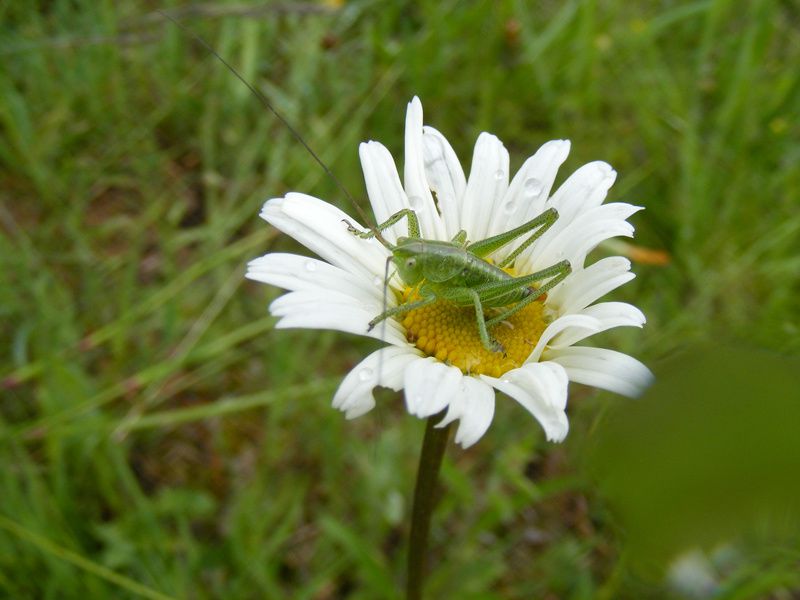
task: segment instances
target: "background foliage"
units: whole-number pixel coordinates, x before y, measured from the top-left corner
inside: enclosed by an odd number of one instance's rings
[[[499,401],[496,421],[481,443],[465,452],[452,447],[443,472],[444,493],[434,528],[431,598],[783,598],[799,592],[797,534],[764,524],[761,501],[732,513],[743,530],[718,527],[706,536],[694,514],[710,514],[757,487],[768,494],[796,476],[798,451],[787,414],[797,414],[797,367],[790,357],[800,350],[800,203],[800,10],[793,0],[492,2],[178,3],[44,1],[0,3],[0,481],[0,596],[18,598],[339,598],[394,598],[402,584],[406,520],[423,424],[405,414],[400,397],[381,393],[378,411],[350,423],[328,405],[341,375],[374,344],[332,332],[274,331],[265,306],[280,292],[242,279],[246,260],[275,249],[301,250],[255,217],[264,199],[299,189],[345,206],[341,194],[289,133],[226,68],[155,9],[161,8],[202,36],[277,106],[357,198],[364,197],[357,142],[376,138],[401,157],[404,107],[414,93],[422,98],[428,121],[448,136],[465,165],[478,132],[488,129],[506,142],[515,168],[546,139],[570,138],[574,147],[560,178],[588,160],[605,159],[621,173],[610,197],[646,206],[635,218],[638,244],[668,252],[669,265],[637,264],[637,279],[613,296],[642,306],[650,321],[644,331],[613,331],[599,340],[637,355],[661,373],[664,359],[675,355],[651,397],[631,412],[629,401],[572,386],[571,435],[563,446],[546,443],[537,424],[511,402]],[[723,443],[714,455],[737,486],[714,486],[692,469],[710,440]],[[736,446],[754,411],[761,415],[749,444],[752,468],[741,473],[724,443]],[[659,482],[643,464],[678,480],[655,497],[650,486],[619,485],[621,472]],[[708,385],[682,384],[682,365],[698,366]],[[798,507],[778,493],[778,512]],[[677,490],[692,503],[663,502]],[[744,386],[716,386],[739,374]],[[781,447],[772,432],[790,427]],[[661,453],[649,463],[655,433]],[[716,406],[719,410],[691,413],[692,406]],[[684,401],[660,413],[672,397]],[[681,550],[700,549],[673,563]]]

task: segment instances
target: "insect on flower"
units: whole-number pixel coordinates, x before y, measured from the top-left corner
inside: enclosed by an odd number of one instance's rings
[[[478,334],[483,345],[489,351],[504,352],[502,344],[489,337],[488,330],[541,297],[571,272],[569,261],[563,260],[551,267],[530,275],[515,278],[501,268],[511,264],[516,257],[547,230],[557,220],[557,212],[551,207],[539,216],[513,230],[478,242],[468,243],[466,230],[460,230],[451,242],[421,239],[416,214],[412,209],[402,209],[374,230],[362,232],[348,223],[348,230],[361,238],[368,239],[374,236],[392,253],[391,257],[404,284],[415,287],[419,299],[410,300],[383,312],[369,322],[369,329],[389,317],[402,315],[422,308],[440,300],[446,301],[457,307],[474,307]],[[480,258],[535,230],[522,245],[496,266]],[[380,232],[403,218],[408,218],[409,237],[399,237],[396,245],[392,245],[381,236]],[[501,308],[500,313],[488,320],[485,317],[485,308]],[[549,278],[547,283],[539,287],[531,287],[537,282]]]
[[[509,156],[499,139],[485,132],[478,137],[468,180],[451,146],[437,130],[423,126],[421,102],[415,97],[409,104],[406,117],[404,180],[402,184],[390,152],[377,142],[363,143],[359,149],[368,195],[379,226],[367,229],[333,205],[297,192],[267,201],[260,216],[325,260],[273,252],[251,262],[246,277],[290,290],[269,307],[279,320],[276,326],[332,329],[379,338],[390,345],[370,354],[346,376],[334,397],[334,405],[351,418],[367,413],[375,404],[372,389],[378,385],[404,391],[407,409],[420,418],[448,410],[440,426],[459,419],[456,441],[467,448],[487,431],[495,412],[495,388],[515,399],[541,423],[549,440],[562,440],[567,433],[566,400],[569,380],[633,396],[651,380],[650,371],[636,359],[608,349],[573,345],[596,333],[620,326],[643,326],[645,316],[630,303],[594,301],[633,278],[627,258],[608,257],[586,266],[586,255],[601,242],[614,236],[632,236],[633,228],[626,220],[640,208],[624,203],[601,204],[616,174],[605,162],[590,163],[577,171],[551,196],[550,192],[558,168],[569,152],[569,142],[558,140],[543,145],[509,183]]]

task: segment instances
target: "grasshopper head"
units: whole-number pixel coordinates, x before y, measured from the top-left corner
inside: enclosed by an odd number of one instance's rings
[[[423,279],[423,266],[422,255],[424,250],[421,241],[403,237],[397,239],[397,244],[393,250],[393,261],[401,278],[406,285],[413,286]]]

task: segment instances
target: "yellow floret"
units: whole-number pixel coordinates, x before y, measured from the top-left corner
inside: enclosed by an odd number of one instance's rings
[[[475,310],[470,307],[458,307],[451,303],[439,300],[428,306],[411,311],[402,318],[408,340],[429,356],[457,367],[466,374],[484,374],[497,377],[510,370],[520,367],[531,353],[547,324],[544,314],[543,299],[539,299],[490,329],[489,334],[503,346],[505,352],[491,352],[484,348],[479,336]],[[415,289],[407,288],[402,295],[403,301],[412,301],[416,296]],[[488,311],[487,318],[491,318],[492,311]]]

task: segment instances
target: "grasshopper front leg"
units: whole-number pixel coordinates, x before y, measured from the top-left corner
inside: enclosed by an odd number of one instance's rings
[[[514,229],[468,245],[467,250],[480,257],[486,256],[518,238],[538,228],[537,230],[497,266],[503,268],[513,263],[517,256],[545,233],[558,219],[558,213],[555,208],[550,208],[531,220]]]
[[[420,230],[418,218],[412,209],[407,208],[399,211],[391,216],[384,222],[376,226],[375,230],[361,231],[346,220],[344,220],[348,227],[348,231],[363,239],[369,239],[376,236],[376,232],[379,233],[390,227],[406,217],[408,218],[408,237],[413,238],[420,238]]]

